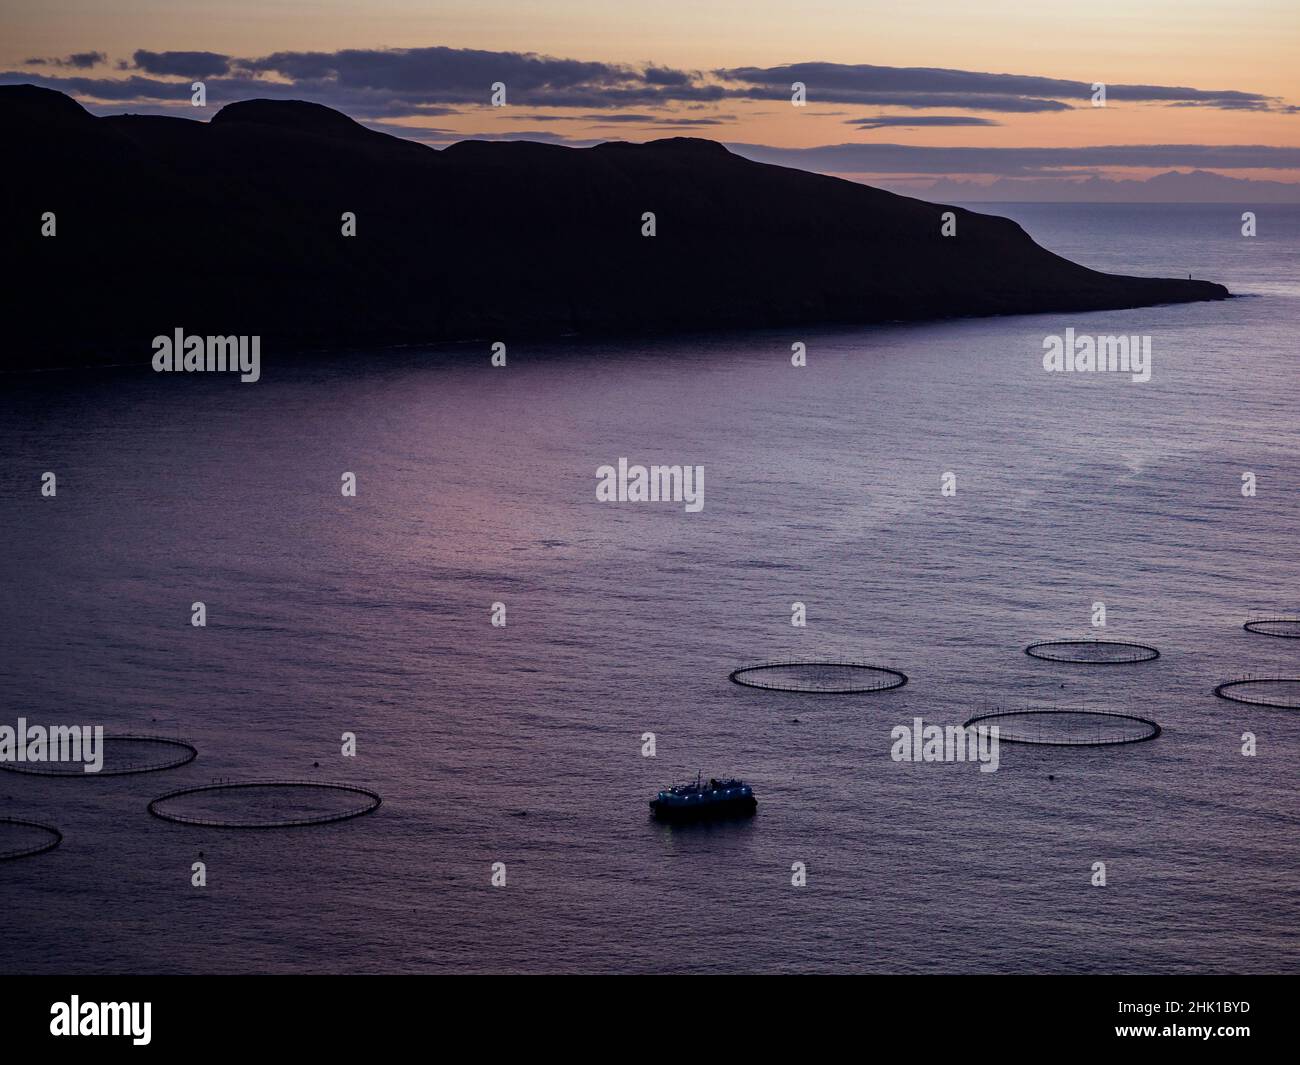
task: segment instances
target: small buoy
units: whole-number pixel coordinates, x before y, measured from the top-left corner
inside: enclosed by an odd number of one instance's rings
[[[1055,779],[1054,775],[1049,774],[1048,777],[1049,781],[1054,781]]]
[[[313,765],[314,768],[319,768],[319,762],[314,762]]]
[[[796,717],[791,720],[791,723],[800,723],[800,719]]]

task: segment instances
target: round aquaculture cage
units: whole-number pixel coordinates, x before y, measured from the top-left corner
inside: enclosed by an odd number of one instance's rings
[[[1283,638],[1300,639],[1300,618],[1271,618],[1248,621],[1242,626],[1247,632]]]
[[[1050,746],[1103,746],[1135,743],[1155,739],[1162,731],[1155,721],[1136,716],[1107,711],[1030,709],[982,713],[966,721],[965,726],[998,727],[999,741]]]
[[[908,680],[906,675],[896,670],[854,662],[813,661],[773,663],[744,667],[733,671],[728,678],[738,685],[765,690],[814,694],[853,694],[885,691],[904,686]]]
[[[1249,705],[1282,709],[1300,709],[1300,678],[1249,678],[1219,684],[1214,690],[1214,694],[1226,700]]]
[[[63,841],[63,835],[59,829],[39,822],[0,816],[0,862],[38,855],[54,849]]]
[[[1157,648],[1142,644],[1118,641],[1084,640],[1055,640],[1035,643],[1026,647],[1025,652],[1032,657],[1047,661],[1075,664],[1129,664],[1150,661],[1160,657]]]
[[[163,737],[139,735],[105,736],[102,742],[103,762],[100,769],[88,772],[85,758],[55,761],[0,762],[0,769],[12,772],[51,777],[85,778],[128,775],[154,772],[180,767],[193,761],[199,753],[194,746],[181,740]]]
[[[355,785],[315,781],[272,780],[236,782],[225,781],[175,790],[151,800],[147,808],[149,813],[163,820],[182,824],[221,828],[252,829],[286,828],[326,824],[347,820],[371,813],[381,805],[382,799],[376,792]]]

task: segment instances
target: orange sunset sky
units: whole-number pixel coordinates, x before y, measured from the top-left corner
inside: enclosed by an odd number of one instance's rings
[[[772,2],[512,0],[326,0],[127,0],[123,2],[4,0],[0,82],[32,81],[66,91],[97,113],[140,111],[207,119],[221,104],[255,95],[285,95],[327,103],[376,128],[440,144],[470,136],[526,136],[566,143],[688,135],[775,149],[894,145],[908,149],[884,154],[854,148],[831,155],[789,153],[773,160],[873,181],[1087,175],[1140,179],[1169,169],[1205,169],[1239,178],[1300,183],[1300,10],[1283,0],[1091,0],[979,0],[820,0]],[[1004,76],[1108,84],[1108,106],[1100,109],[1076,93]],[[917,152],[921,149],[1074,149],[1061,154]],[[807,107],[790,106],[791,65],[807,84]],[[189,84],[198,78],[208,86],[209,108],[190,107]],[[507,85],[508,107],[489,106],[490,85],[498,79]],[[1133,145],[1129,154],[1082,150]]]

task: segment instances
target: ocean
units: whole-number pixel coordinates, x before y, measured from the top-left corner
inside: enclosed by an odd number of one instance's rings
[[[1300,374],[1300,206],[1258,206],[1258,236],[1241,236],[1243,205],[971,205],[1014,218],[1048,249],[1105,271],[1218,280],[1238,297],[1225,302],[1101,312],[613,340],[509,341],[506,367],[490,366],[490,343],[292,356],[263,336],[261,376],[152,373],[147,349],[130,367],[4,375],[0,475],[2,723],[102,724],[109,733],[184,737],[200,752],[186,767],[141,775],[56,779],[0,772],[0,815],[58,825],[61,847],[0,866],[2,973],[188,972],[1296,972],[1300,965],[1299,711],[1234,705],[1211,694],[1216,683],[1250,674],[1300,677],[1300,642],[1247,633],[1243,621],[1300,612]],[[1150,717],[1164,730],[1153,742],[1097,749],[1002,745],[999,769],[891,760],[895,725],[955,724],[992,707],[1104,710]],[[145,812],[151,798],[188,785],[270,778],[355,783],[383,795],[376,813],[335,824],[258,832],[165,823]],[[730,670],[768,660],[856,659],[906,672],[907,686],[878,694],[821,696],[751,690],[728,682]],[[750,781],[760,804],[750,821],[674,827],[653,823],[646,804],[660,787],[700,772]],[[1151,337],[1151,376],[1044,372],[1044,339],[1065,333]],[[619,462],[703,466],[704,505],[596,501],[597,468]],[[1157,646],[1155,662],[1102,668],[1036,661],[1023,651],[1032,641],[1102,637]]]

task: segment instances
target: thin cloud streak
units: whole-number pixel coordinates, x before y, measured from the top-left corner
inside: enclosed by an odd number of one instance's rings
[[[1001,122],[990,119],[971,116],[952,116],[942,115],[920,116],[898,115],[879,115],[867,117],[846,119],[845,123],[866,130],[891,127],[906,128],[933,127],[978,127],[1001,126]]]

